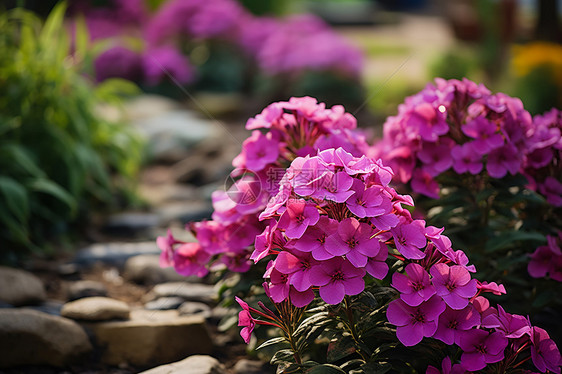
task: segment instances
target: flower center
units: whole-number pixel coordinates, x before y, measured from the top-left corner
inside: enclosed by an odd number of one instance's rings
[[[412,285],[413,290],[415,291],[419,291],[424,289],[425,287],[425,285],[421,282],[413,282]]]
[[[480,353],[485,354],[486,354],[487,350],[485,345],[481,344],[476,346],[475,345],[475,350]]]
[[[302,214],[299,215],[295,218],[298,224],[302,224],[305,219],[305,216]]]
[[[341,281],[345,280],[345,277],[342,271],[338,270],[332,274],[332,280],[335,281]]]
[[[359,242],[359,241],[354,238],[351,238],[344,242],[352,249],[355,248]]]
[[[453,281],[449,280],[445,285],[446,289],[451,292],[456,289],[456,285]]]
[[[449,320],[448,327],[449,329],[453,329],[456,330],[458,325],[458,321],[456,320],[451,320],[450,322]]]
[[[411,314],[412,318],[412,320],[416,323],[424,323],[425,321],[425,316],[423,312],[419,309],[418,309],[413,313]]]

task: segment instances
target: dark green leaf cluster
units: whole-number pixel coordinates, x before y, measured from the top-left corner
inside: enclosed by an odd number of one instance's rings
[[[63,21],[66,6],[60,3],[43,24],[30,12],[18,9],[0,15],[0,207],[0,239],[3,249],[0,259],[7,261],[29,250],[46,250],[45,239],[67,232],[70,226],[94,209],[115,206],[118,196],[132,198],[132,182],[140,164],[142,147],[140,140],[122,125],[99,118],[96,112],[102,102],[117,100],[121,93],[134,91],[130,83],[110,81],[96,88],[81,75],[80,70],[88,54],[87,36],[84,27],[79,28],[73,44]]]

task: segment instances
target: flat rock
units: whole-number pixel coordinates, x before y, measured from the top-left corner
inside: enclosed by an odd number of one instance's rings
[[[98,321],[106,321],[114,319],[125,319],[129,318],[130,310],[129,306],[125,303],[121,301],[105,297],[88,297],[66,303],[61,310],[61,316],[77,320]]]
[[[84,330],[75,322],[65,318],[49,315],[38,311],[22,309],[0,309],[0,361],[0,367],[9,367],[21,365],[43,365],[62,366],[77,362],[91,351],[92,347]]]
[[[37,311],[56,316],[60,316],[61,315],[61,311],[64,304],[65,303],[55,300],[48,300],[39,305],[33,306],[27,306],[24,308]]]
[[[178,202],[164,203],[155,208],[155,212],[160,216],[162,224],[166,226],[174,221],[178,221],[184,224],[193,221],[198,221],[211,218],[213,211],[211,202],[199,201],[187,201],[179,203]]]
[[[226,374],[227,372],[223,365],[216,359],[210,356],[204,355],[193,355],[183,360],[176,362],[160,366],[141,373],[142,374]]]
[[[275,369],[270,365],[264,363],[264,362],[252,360],[245,359],[241,359],[234,365],[233,370],[235,374],[271,374],[275,373]]]
[[[87,297],[102,296],[107,296],[107,290],[106,286],[102,283],[97,281],[87,280],[80,280],[71,283],[68,287],[67,296],[70,301],[75,300]]]
[[[152,297],[151,301],[160,297],[168,297],[175,296],[180,297],[187,301],[196,301],[206,303],[211,303],[216,300],[217,294],[213,286],[199,283],[179,282],[170,282],[157,285],[153,288],[148,297]]]
[[[39,304],[46,299],[46,295],[44,287],[41,281],[34,275],[26,271],[8,267],[0,266],[0,301],[16,306]]]
[[[123,278],[136,283],[145,284],[155,284],[172,281],[181,281],[186,278],[176,273],[173,267],[165,268],[161,268],[159,262],[159,255],[138,255],[130,258],[125,262]]]
[[[147,140],[147,145],[148,151],[154,160],[174,161],[183,159],[188,149],[207,138],[220,135],[220,128],[213,122],[202,118],[192,112],[185,110],[170,110],[156,115],[132,121],[131,125]]]
[[[176,309],[184,303],[184,299],[179,297],[162,297],[155,300],[149,302],[144,305],[145,309],[150,310],[167,310]],[[184,315],[181,312],[180,315]]]
[[[129,321],[101,322],[88,325],[95,337],[97,343],[104,348],[101,359],[105,363],[111,365],[120,365],[125,364],[143,366],[156,365],[177,360],[193,354],[209,354],[212,350],[212,342],[203,318],[198,316],[180,316],[176,310],[161,311],[133,310]]]
[[[198,302],[187,301],[183,303],[178,309],[179,315],[200,315],[204,317],[204,318],[208,318],[212,316],[212,311],[210,307],[204,303]]]
[[[103,230],[108,233],[115,235],[129,237],[136,234],[141,233],[154,226],[159,225],[160,219],[158,215],[152,213],[140,212],[125,212],[121,213],[115,214],[109,217],[103,227]]]
[[[116,242],[114,243],[100,243],[91,245],[78,251],[73,261],[81,265],[92,265],[96,263],[99,263],[121,267],[125,264],[126,260],[131,257],[143,254],[160,254],[160,250],[158,248],[155,241],[149,241],[145,242],[125,243]]]

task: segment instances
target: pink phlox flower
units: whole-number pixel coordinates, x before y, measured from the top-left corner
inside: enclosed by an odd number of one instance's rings
[[[395,300],[390,303],[387,310],[387,318],[390,323],[397,326],[397,338],[406,346],[413,346],[419,343],[425,337],[432,337],[437,329],[437,320],[439,316],[445,309],[445,304],[441,298],[433,295],[430,299],[415,307],[410,306],[400,299]]]
[[[243,146],[243,152],[245,155],[245,167],[254,172],[262,170],[267,164],[276,162],[279,155],[279,140],[274,138],[272,131],[264,135],[258,130],[254,130],[249,138],[244,141]]]
[[[500,326],[500,322],[498,316],[497,309],[490,306],[489,300],[482,296],[476,296],[471,302],[474,307],[481,316],[481,327],[488,328],[496,328]]]
[[[314,292],[311,288],[304,291],[299,291],[293,286],[291,286],[289,292],[289,297],[292,304],[297,307],[301,308],[306,306],[310,304],[314,300],[315,296]]]
[[[529,322],[525,317],[518,315],[509,314],[503,309],[501,305],[498,305],[498,317],[500,322],[500,326],[496,330],[502,332],[506,338],[519,338],[524,335],[530,333],[531,326]]]
[[[425,255],[420,249],[425,247],[427,243],[427,240],[425,236],[425,222],[422,220],[414,220],[413,222],[406,224],[399,225],[392,229],[391,230],[397,250],[408,259],[414,259],[414,260],[423,258]]]
[[[520,154],[517,149],[513,144],[507,144],[490,152],[488,156],[486,168],[490,176],[497,179],[502,178],[509,172],[510,174],[515,175],[519,170],[521,162],[520,161]]]
[[[443,254],[447,253],[451,249],[452,245],[451,240],[446,236],[441,234],[444,232],[444,228],[439,228],[432,226],[426,226],[425,229],[425,235],[429,241],[431,241],[439,251]]]
[[[550,278],[559,282],[562,282],[562,256],[555,256],[553,260],[549,269],[549,272]]]
[[[319,199],[327,200],[341,203],[345,202],[348,198],[354,194],[354,191],[350,190],[354,180],[355,179],[344,171],[340,171],[336,172],[331,172],[324,174],[317,182],[316,190],[310,195]]]
[[[269,296],[275,303],[279,303],[287,299],[289,295],[290,286],[288,282],[288,274],[281,273],[280,271],[276,269],[274,261],[271,261],[268,266],[264,274],[264,278],[269,278],[268,288],[269,292]]]
[[[149,85],[156,85],[163,81],[172,79],[181,84],[187,84],[194,80],[195,76],[195,70],[186,57],[178,50],[175,47],[169,46],[149,48],[142,56],[142,63],[145,79]]]
[[[388,257],[388,249],[385,243],[379,240],[379,249],[377,255],[374,257],[369,257],[368,261],[365,267],[366,272],[377,279],[384,279],[388,273],[389,267],[386,261]]]
[[[363,174],[367,174],[373,172],[376,167],[372,160],[363,155],[359,158],[354,157],[351,153],[347,152],[341,147],[334,150],[334,161],[336,166],[342,166],[346,172],[350,175]]]
[[[368,257],[375,257],[379,251],[378,239],[373,238],[374,233],[370,225],[364,223],[360,223],[357,219],[350,217],[341,221],[336,232],[326,238],[325,247],[326,251],[335,256],[340,256],[345,255],[351,264],[357,267],[365,267]]]
[[[499,332],[494,332],[490,333],[484,330],[476,329],[472,329],[463,333],[458,344],[464,352],[461,357],[461,365],[466,369],[470,371],[477,371],[483,369],[489,363],[495,363],[501,361],[504,357],[504,350],[508,343],[508,339]]]
[[[225,227],[227,226],[215,221],[194,222],[191,226],[195,232],[195,235],[201,246],[210,254],[216,254],[224,252],[227,250],[225,239]]]
[[[374,186],[365,189],[365,185],[360,179],[354,179],[352,187],[353,194],[346,202],[348,209],[359,218],[378,216],[390,212],[390,201],[388,198],[386,206],[383,205],[382,187]]]
[[[430,280],[430,276],[420,264],[411,263],[406,266],[405,270],[407,275],[402,274],[397,272],[392,275],[392,286],[400,292],[400,297],[404,302],[410,306],[417,306],[426,301],[435,294],[435,289]]]
[[[286,241],[283,237],[280,231],[277,230],[277,221],[271,220],[268,226],[264,230],[261,234],[257,235],[255,239],[255,248],[250,258],[252,260],[256,263],[265,257],[269,255],[271,251],[276,247],[281,247]]]
[[[549,203],[556,207],[562,207],[562,183],[558,180],[551,176],[545,178],[543,183],[539,185],[539,192],[545,196],[548,203]]]
[[[443,142],[439,145],[432,143],[424,142],[422,145],[422,149],[417,153],[417,157],[423,162],[423,170],[433,177],[435,177],[447,170],[453,165],[453,159],[451,155],[452,142]]]
[[[232,272],[243,273],[248,271],[253,263],[249,259],[249,251],[244,250],[242,251],[225,253],[220,257],[216,263],[217,266],[213,266],[211,270],[220,269],[219,264],[224,265],[228,270]]]
[[[432,282],[435,287],[437,295],[441,296],[447,305],[456,310],[463,309],[468,304],[468,300],[477,293],[476,280],[472,279],[467,269],[458,265],[449,266],[443,263],[439,263],[432,266],[430,270],[432,277]]]
[[[439,199],[439,185],[428,172],[422,169],[415,169],[411,178],[411,186],[413,191],[420,194],[427,196],[434,199]]]
[[[159,261],[160,267],[168,267],[173,266],[173,256],[174,252],[173,247],[176,244],[184,243],[184,242],[176,240],[173,235],[169,228],[166,236],[158,236],[156,241],[158,248],[162,251],[160,255]]]
[[[236,224],[233,224],[226,227],[224,233],[224,239],[227,244],[229,251],[234,252],[238,252],[238,251],[246,248],[255,242],[255,237],[262,232],[263,226],[254,221],[255,217],[251,217]]]
[[[318,221],[320,217],[318,210],[314,204],[298,199],[300,200],[290,200],[287,204],[287,208],[279,219],[278,228],[285,229],[285,234],[288,238],[297,239],[301,237],[309,226],[315,225]]]
[[[463,332],[481,324],[481,317],[477,310],[470,304],[460,310],[455,310],[448,307],[446,309],[439,317],[437,329],[433,337],[440,340],[449,345],[456,344],[460,344],[460,338]]]
[[[494,294],[495,295],[499,296],[503,294],[506,294],[506,290],[504,286],[501,284],[498,285],[496,282],[491,282],[489,283],[485,281],[483,282],[477,281],[477,287],[480,293],[481,292],[490,292]]]
[[[329,304],[339,304],[343,299],[345,295],[356,295],[360,293],[364,290],[364,282],[363,278],[366,270],[357,268],[348,261],[340,257],[336,257],[322,262],[318,265],[313,267],[310,274],[310,279],[315,286],[319,286],[319,292],[322,299]]]
[[[318,222],[315,226],[309,226],[301,238],[295,240],[291,240],[287,245],[292,248],[295,248],[304,252],[311,252],[313,257],[317,260],[326,260],[335,256],[325,249],[325,245],[327,237],[338,231],[339,222],[325,216],[321,216]]]
[[[439,136],[444,135],[449,132],[449,127],[445,119],[444,114],[433,107],[430,103],[422,102],[414,107],[406,118],[407,126],[411,126],[417,129],[422,139],[424,140],[433,142],[437,140]]]
[[[291,252],[284,250],[279,253],[275,261],[275,268],[282,273],[288,275],[288,281],[290,285],[294,286],[297,291],[304,292],[312,287],[312,284],[310,280],[310,271],[312,267],[317,265],[318,261],[314,260],[310,253],[303,252],[296,250],[292,250]]]
[[[462,132],[469,137],[475,139],[467,144],[470,150],[471,149],[479,155],[483,155],[488,153],[492,150],[502,146],[504,144],[504,140],[501,134],[497,133],[497,129],[496,125],[485,118],[481,116],[478,116],[461,127]]]
[[[207,264],[211,258],[211,255],[203,249],[199,243],[184,243],[175,250],[173,260],[175,270],[178,274],[186,276],[196,275],[201,278],[208,274]]]
[[[475,265],[468,265],[469,261],[469,259],[467,255],[461,250],[453,250],[451,249],[445,253],[444,256],[449,259],[455,264],[461,266],[467,270],[468,271],[473,273],[477,271]]]
[[[441,371],[440,371],[436,368],[430,365],[426,370],[426,374],[464,374],[468,372],[459,364],[452,365],[451,359],[448,356],[444,358],[442,362]]]
[[[561,370],[562,359],[559,351],[555,343],[544,329],[535,326],[530,330],[531,350],[531,354],[532,360],[537,369],[543,373],[549,370],[556,374],[560,374]]]
[[[298,170],[290,182],[296,194],[303,196],[311,196],[318,190],[325,176],[329,174],[333,174],[333,170],[329,166],[321,157],[307,157],[302,160],[302,165],[300,169],[293,167],[294,170]],[[292,165],[294,165],[294,161]]]
[[[250,341],[251,335],[255,327],[256,323],[254,318],[253,318],[248,310],[243,310],[239,312],[238,319],[238,326],[243,327],[240,331],[240,335],[244,340],[247,345]]]
[[[482,156],[477,153],[473,151],[469,144],[466,143],[462,145],[457,145],[451,150],[451,154],[453,158],[453,168],[457,174],[462,174],[468,171],[472,174],[475,175],[481,172],[483,168],[482,160]]]
[[[231,198],[226,191],[222,190],[217,190],[212,193],[212,203],[214,211],[212,215],[213,221],[219,222],[227,225],[233,223],[237,221],[241,218],[241,214],[236,210],[237,204]]]
[[[277,124],[283,113],[283,103],[279,102],[276,102],[269,105],[263,109],[261,113],[252,118],[249,119],[246,124],[246,130],[253,130],[263,128],[268,129]]]
[[[253,175],[251,176],[247,174],[233,184],[227,192],[227,196],[233,200],[236,204],[235,208],[241,215],[253,214],[262,211],[268,202],[268,194],[263,191],[261,181]]]
[[[530,275],[535,278],[541,278],[546,276],[550,269],[553,259],[557,256],[550,246],[539,246],[534,252],[531,256],[531,259],[528,265],[527,269]]]

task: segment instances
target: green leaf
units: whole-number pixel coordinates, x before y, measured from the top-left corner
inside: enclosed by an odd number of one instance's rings
[[[278,364],[282,362],[294,362],[294,352],[290,349],[283,349],[278,351],[277,351],[273,357],[272,358],[270,362],[274,365]]]
[[[27,192],[25,187],[12,178],[0,176],[0,193],[4,198],[4,202],[13,215],[18,219],[21,224],[26,224],[29,213],[29,202]]]
[[[542,234],[537,232],[511,231],[501,234],[491,239],[486,243],[485,252],[489,253],[505,249],[511,246],[516,242],[525,241],[531,241],[546,242],[546,237]]]
[[[306,372],[308,374],[339,374],[343,373],[346,374],[346,372],[337,366],[329,364],[323,364],[314,367]]]
[[[43,46],[48,46],[52,44],[53,40],[57,40],[60,35],[67,6],[66,7],[66,2],[62,1],[56,5],[50,13],[48,17],[45,22],[44,26],[42,30],[40,39]]]
[[[386,362],[370,362],[365,365],[362,368],[365,374],[384,374],[388,372],[392,369],[392,365],[390,363]]]
[[[17,165],[17,167],[26,172],[32,176],[38,177],[42,177],[46,174],[40,169],[32,158],[29,152],[21,145],[13,143],[7,143],[0,146],[0,159],[3,161],[9,161],[12,165],[12,163]]]
[[[266,347],[272,346],[284,343],[285,344],[289,344],[286,339],[285,337],[275,337],[277,338],[273,338],[266,341],[256,348],[257,351]]]
[[[334,362],[351,355],[355,353],[356,351],[355,343],[351,335],[343,335],[333,340],[329,343],[327,351],[327,358],[328,362]]]
[[[50,195],[67,205],[71,213],[75,212],[77,208],[77,204],[74,198],[64,189],[60,186],[54,182],[47,179],[39,178],[31,181],[26,185],[32,190]]]

